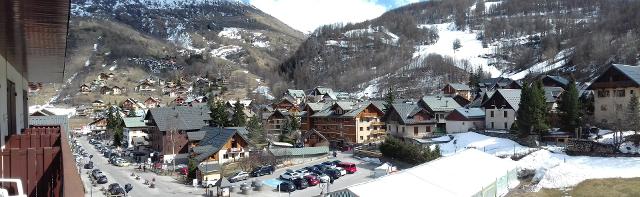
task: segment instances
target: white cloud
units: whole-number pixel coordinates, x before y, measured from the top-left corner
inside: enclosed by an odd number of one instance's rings
[[[267,13],[277,18],[292,27],[303,32],[311,32],[321,25],[341,22],[345,23],[350,22],[360,22],[378,17],[386,11],[386,8],[382,5],[377,4],[375,0],[249,0],[250,4]]]

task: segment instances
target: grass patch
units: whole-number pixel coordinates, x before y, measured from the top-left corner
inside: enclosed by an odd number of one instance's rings
[[[563,196],[590,197],[600,197],[604,196],[611,197],[635,197],[640,196],[640,178],[611,178],[609,179],[592,179],[584,181],[575,186],[575,187],[568,190],[554,189],[543,189],[537,192],[525,193],[519,193],[511,196],[524,197],[559,197]]]

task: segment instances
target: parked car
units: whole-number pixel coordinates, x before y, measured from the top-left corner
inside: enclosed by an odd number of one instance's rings
[[[309,175],[312,173],[310,172],[305,169],[301,169],[294,171],[304,177],[305,176]]]
[[[307,180],[303,178],[296,178],[298,179],[294,179],[293,182],[296,187],[297,191],[298,190],[306,189],[309,186]]]
[[[96,179],[96,183],[101,184],[106,184],[108,181],[107,177],[104,175],[102,175]]]
[[[120,186],[121,185],[117,183],[113,183],[109,185],[108,190],[109,194],[113,196],[124,195],[126,194],[125,189]]]
[[[338,170],[334,169],[328,169],[324,171],[324,174],[328,175],[331,179],[332,180],[339,179],[341,176],[340,172]]]
[[[327,162],[323,162],[322,165],[329,167],[335,167],[335,164],[333,162],[325,161]]]
[[[116,159],[115,164],[117,166],[121,167],[125,167],[130,165],[130,162],[129,162],[125,160],[120,158],[121,159]]]
[[[307,182],[309,186],[314,186],[319,184],[320,182],[318,178],[314,175],[306,175],[308,176],[304,176],[304,178]]]
[[[330,182],[331,176],[330,178],[327,174],[321,173],[314,173],[314,175],[318,178],[320,182],[325,183]]]
[[[347,174],[347,171],[344,169],[340,167],[335,167],[335,169],[339,171],[340,175],[343,176]]]
[[[99,178],[102,174],[101,170],[97,169],[93,169],[91,174],[94,179],[95,179]]]
[[[244,180],[247,180],[249,178],[249,174],[243,171],[240,171],[234,174],[230,177],[228,178],[229,182],[236,182]]]
[[[280,175],[280,177],[278,178],[286,180],[291,180],[303,177],[301,175],[295,172],[285,172],[284,174]]]
[[[203,180],[201,184],[203,187],[208,188],[214,187],[215,185],[218,181],[218,179],[213,179],[211,180]]]
[[[282,181],[278,186],[278,191],[291,192],[295,191],[296,190],[296,186],[292,183],[287,181]]]
[[[94,165],[92,161],[89,162],[84,165],[84,169],[93,169]]]
[[[354,163],[346,162],[342,162],[337,165],[337,166],[342,168],[346,170],[348,172],[346,173],[352,174],[356,172],[357,170],[357,168],[355,164]]]
[[[269,174],[273,174],[274,170],[275,172],[275,167],[272,165],[265,165],[267,166],[263,166],[255,168],[251,173],[252,178],[253,177],[257,177],[262,176]]]

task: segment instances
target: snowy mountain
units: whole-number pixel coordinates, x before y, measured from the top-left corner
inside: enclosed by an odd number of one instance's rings
[[[360,96],[378,97],[391,86],[403,96],[412,97],[439,90],[446,82],[468,82],[468,73],[481,71],[487,76],[520,79],[546,73],[576,77],[579,81],[589,81],[611,63],[638,64],[640,37],[639,33],[640,15],[636,10],[640,7],[639,1],[589,0],[580,1],[570,0],[450,0],[446,1],[429,1],[412,4],[390,11],[375,19],[355,24],[329,25],[319,28],[307,39],[293,56],[279,66],[285,79],[290,80],[299,88],[308,88],[319,84],[345,90]]]
[[[117,85],[133,89],[138,82],[144,78],[165,79],[170,80],[182,77],[208,74],[229,79],[227,96],[240,98],[251,96],[253,90],[270,82],[269,78],[272,72],[279,63],[289,57],[304,39],[304,35],[271,16],[250,5],[238,1],[226,0],[72,0],[67,62],[68,77],[75,76],[74,80],[62,88],[53,103],[62,102],[64,98],[68,98],[65,102],[85,103],[102,96],[77,94],[77,89],[80,85],[91,83],[100,72],[121,74],[127,77],[107,86]]]

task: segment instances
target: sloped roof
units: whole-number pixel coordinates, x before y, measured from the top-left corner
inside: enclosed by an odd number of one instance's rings
[[[124,122],[125,126],[125,127],[129,128],[142,127],[147,127],[147,126],[144,121],[144,118],[142,117],[126,117],[122,118]]]
[[[203,127],[201,130],[206,132],[204,136],[200,142],[198,147],[193,148],[194,153],[199,154],[194,158],[198,161],[203,161],[211,155],[220,150],[236,133],[247,142],[249,142],[243,135],[239,133],[237,128],[231,128],[209,127]]]
[[[319,146],[317,147],[313,147],[293,148],[272,148],[268,150],[273,154],[273,155],[277,157],[280,156],[297,156],[308,155],[325,154],[329,153],[329,147],[327,146]]]
[[[448,85],[452,87],[453,89],[458,90],[471,90],[469,86],[467,84],[457,83],[449,83]]]
[[[560,87],[543,87],[545,95],[545,98],[546,102],[551,103],[556,102],[563,91],[564,93],[564,89]]]
[[[293,97],[296,98],[302,98],[306,96],[305,92],[303,90],[289,89],[288,88],[287,93],[288,95]]]
[[[569,80],[565,78],[560,76],[549,75],[545,76],[563,85],[564,86],[568,85],[570,81]]]
[[[331,93],[334,91],[330,88],[322,87],[317,87],[315,88],[317,92],[321,95],[328,94],[326,93]]]
[[[423,109],[417,104],[415,103],[394,103],[393,105],[392,103],[392,108],[397,112],[400,117],[403,124],[409,124],[420,123],[414,119],[414,116]],[[426,121],[419,121],[422,122],[430,122],[425,120]]]
[[[326,103],[318,102],[320,103],[307,103],[307,104],[311,110],[315,112],[323,110],[330,106]]]
[[[615,68],[624,74],[632,80],[637,84],[640,85],[640,66],[636,66],[617,64],[615,64],[611,67]]]
[[[340,101],[335,103],[337,105],[342,109],[346,111],[351,110],[354,108],[355,103],[351,102],[348,102]]]
[[[520,99],[521,93],[521,89],[498,89],[496,93],[502,95],[512,108],[516,111],[519,109]],[[495,96],[496,94],[492,95]]]
[[[465,117],[469,119],[478,118],[484,118],[485,116],[485,111],[481,108],[457,108],[456,111]]]
[[[386,101],[378,100],[373,100],[368,102],[372,103],[376,108],[377,108],[382,111],[385,111],[386,110],[385,103],[386,105]]]
[[[199,107],[177,106],[172,107],[167,107],[153,108],[148,111],[153,117],[160,131],[166,131],[174,128],[180,130],[197,130],[207,125],[205,121],[210,120],[209,111],[206,107]]]
[[[422,100],[431,110],[436,111],[451,111],[457,108],[458,108],[462,107],[451,97],[435,96],[423,96]]]
[[[187,132],[187,137],[189,141],[199,141],[203,139],[205,134],[206,134],[206,131],[204,131],[200,130],[200,131]]]

